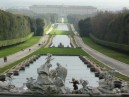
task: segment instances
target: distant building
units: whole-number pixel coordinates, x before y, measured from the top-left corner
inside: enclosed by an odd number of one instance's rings
[[[30,10],[34,11],[36,13],[40,13],[38,14],[45,13],[43,14],[48,13],[58,13],[56,14],[61,15],[76,14],[89,14],[96,13],[97,12],[97,8],[90,6],[80,6],[66,5],[32,5],[34,6],[30,6]]]

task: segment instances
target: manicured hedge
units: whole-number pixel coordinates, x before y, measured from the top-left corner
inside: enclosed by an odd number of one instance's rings
[[[7,40],[0,41],[0,47],[8,46],[12,45],[23,42],[29,39],[33,36],[34,33],[32,33],[24,37],[15,39]]]
[[[94,36],[92,35],[94,34],[90,34],[90,36],[94,41],[95,42],[102,45],[110,47],[124,51],[129,51],[129,45],[120,44],[111,42],[105,41],[99,39]]]

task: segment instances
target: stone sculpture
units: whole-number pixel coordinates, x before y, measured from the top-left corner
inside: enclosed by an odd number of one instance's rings
[[[87,85],[88,85],[88,81],[84,80],[81,79],[80,82],[82,84],[82,88],[78,91],[82,94],[86,94],[90,93],[90,92]]]
[[[59,64],[58,62],[57,65],[57,69],[56,67],[57,76],[60,77],[65,83],[65,81],[67,74],[67,69]]]
[[[50,63],[52,59],[53,61],[52,56],[51,54],[46,54],[49,56],[47,56],[45,64],[42,65],[37,69],[38,77],[36,81],[31,78],[28,78],[28,81],[26,85],[28,89],[32,92],[36,92],[34,91],[38,92],[42,94],[50,94],[48,93],[52,94],[57,92],[56,86],[54,84],[52,80],[49,76],[49,69],[52,65]]]
[[[47,56],[46,61],[47,59],[46,63],[50,64],[50,61],[54,60],[52,58],[52,54],[49,54],[48,52]]]
[[[9,76],[5,79],[8,80],[3,82],[4,81],[0,81],[0,92],[11,92],[14,88],[15,90],[15,86],[13,85],[12,84],[13,76]]]
[[[65,46],[61,43],[57,46],[60,48],[64,47]]]
[[[74,78],[73,77],[71,82],[68,82],[73,84],[73,89],[72,93],[73,93],[77,94],[78,92],[78,87],[79,81]]]
[[[104,70],[102,74],[103,74],[104,78],[105,79],[101,79],[99,82],[99,88],[98,86],[99,91],[103,92],[101,93],[110,94],[114,94],[122,92],[121,91],[123,82],[118,79],[114,76],[115,70],[114,69],[110,71],[108,71]]]
[[[84,94],[86,94],[95,95],[93,94],[98,95],[100,94],[100,91],[96,88],[89,86],[88,85],[89,82],[86,80],[80,80],[80,82],[82,85],[82,87],[79,91],[79,93]]]
[[[63,94],[67,93],[68,89],[65,88],[65,81],[67,74],[67,69],[59,64],[58,62],[57,64],[57,68],[56,69],[52,69],[50,72],[50,76],[53,80],[53,81],[57,88],[58,92],[58,93]]]
[[[125,82],[123,82],[123,87],[122,85],[121,92],[124,93],[129,93],[129,83]]]
[[[41,65],[37,70],[38,76],[37,80],[32,79],[34,78],[30,78],[26,79],[28,80],[26,85],[28,89],[32,92],[34,92],[44,94],[64,94],[66,93],[65,86],[64,81],[65,83],[65,79],[67,75],[67,69],[63,67],[58,63],[57,64],[58,67],[54,70],[51,70],[49,73],[49,70],[52,65],[50,63],[53,59],[52,60],[52,55],[50,54],[46,54],[49,56],[47,56],[45,64]]]
[[[0,92],[9,91],[10,91],[10,85],[8,83],[0,81]]]

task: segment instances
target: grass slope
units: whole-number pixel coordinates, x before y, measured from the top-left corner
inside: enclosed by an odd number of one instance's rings
[[[49,33],[52,35],[72,35],[73,36],[75,34],[71,31],[67,31],[59,30],[53,30]]]
[[[50,24],[46,26],[44,30],[44,34],[46,34],[46,33],[49,29],[51,26],[51,24]]]
[[[35,36],[25,42],[15,46],[13,46],[0,50],[0,57],[7,56],[17,52],[21,50],[22,49],[23,49],[27,48],[37,43],[41,37],[37,36]]]
[[[84,43],[88,45],[92,48],[108,56],[120,61],[125,63],[129,64],[129,55],[124,54],[119,52],[105,47],[98,44],[97,44],[90,39],[92,38],[86,37],[84,38],[83,39]]]
[[[86,53],[81,49],[79,48],[40,48],[40,49],[33,53],[33,54],[37,54],[35,55],[40,54],[45,54],[49,53],[57,55],[81,55],[85,56],[88,54]]]

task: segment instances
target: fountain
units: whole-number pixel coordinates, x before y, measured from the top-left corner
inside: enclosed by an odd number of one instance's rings
[[[58,63],[57,62],[57,67],[56,69],[49,72],[49,69],[52,65],[50,63],[53,59],[52,60],[52,55],[50,54],[48,54],[48,58],[47,56],[45,64],[41,65],[37,70],[38,76],[37,80],[35,80],[32,78],[28,78],[27,84],[26,85],[29,90],[30,93],[34,93],[35,91],[35,93],[48,94],[59,94],[59,93],[63,94],[67,93],[67,91],[65,87],[65,84],[64,84],[67,73],[67,69],[63,67]],[[53,72],[54,71],[56,72]]]
[[[69,47],[67,46],[71,47],[70,40],[70,38],[66,35],[55,35],[55,36],[52,40],[52,45],[51,43],[50,47],[54,47],[52,46],[57,47]]]
[[[51,61],[55,59],[53,57],[52,59],[52,54],[47,54],[47,57],[45,63],[38,68],[37,71],[38,76],[37,79],[32,78],[34,77],[27,78],[27,82],[22,85],[24,86],[20,87],[17,87],[11,84],[11,81],[14,79],[10,76],[8,77],[9,81],[8,83],[0,81],[0,94],[5,94],[3,95],[9,94],[14,95],[18,94],[22,96],[23,94],[23,96],[27,94],[34,95],[38,94],[39,95],[49,95],[56,94],[58,95],[67,94],[67,96],[73,93],[73,94],[80,94],[80,96],[85,93],[85,96],[86,97],[88,97],[91,95],[101,95],[103,97],[102,94],[105,97],[107,96],[105,95],[117,95],[115,94],[123,95],[123,93],[129,93],[129,85],[127,82],[123,81],[120,80],[114,77],[115,70],[110,71],[104,70],[103,71],[101,74],[103,77],[104,78],[99,81],[99,86],[97,87],[88,86],[89,82],[86,80],[81,79],[79,83],[83,86],[80,89],[76,90],[72,90],[68,87],[65,86],[65,82],[67,75],[67,68],[62,66],[60,63],[56,63],[57,67],[53,69],[50,70],[50,69],[52,66]],[[90,95],[89,96],[87,96],[86,95]],[[96,97],[98,96],[93,96]],[[73,95],[75,96],[77,95]],[[116,97],[118,96],[114,96]]]

